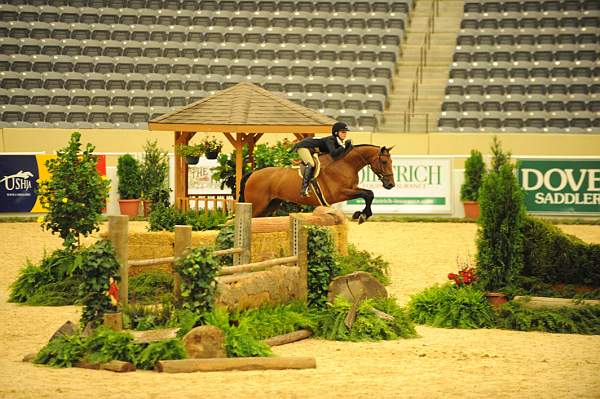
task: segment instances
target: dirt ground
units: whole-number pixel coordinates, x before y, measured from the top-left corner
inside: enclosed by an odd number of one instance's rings
[[[0,398],[218,398],[452,398],[477,397],[528,398],[600,398],[600,336],[592,336],[509,331],[490,329],[466,330],[417,327],[420,338],[385,342],[347,343],[311,339],[275,348],[278,356],[315,356],[318,368],[309,370],[223,372],[182,374],[164,374],[148,371],[121,374],[80,369],[55,369],[21,362],[23,355],[39,350],[58,327],[67,320],[78,321],[80,309],[76,307],[31,307],[6,303],[8,289],[27,259],[38,261],[46,251],[53,251],[61,242],[34,223],[0,223],[0,326]],[[388,291],[405,304],[411,295],[437,282],[445,282],[447,273],[458,270],[457,262],[475,254],[476,224],[428,223],[382,223],[368,222],[360,226],[351,224],[348,240],[361,248],[382,256],[391,263],[393,280]],[[600,243],[600,226],[560,226],[567,232],[590,242]]]

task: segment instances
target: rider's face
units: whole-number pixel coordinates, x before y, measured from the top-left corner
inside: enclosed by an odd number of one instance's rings
[[[347,131],[342,130],[338,132],[338,135],[341,140],[345,140],[347,135]]]

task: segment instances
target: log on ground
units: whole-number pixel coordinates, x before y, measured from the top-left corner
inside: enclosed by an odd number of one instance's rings
[[[203,371],[203,372],[218,371],[230,371],[237,370],[241,371],[256,370],[271,370],[316,368],[316,362],[315,358],[309,357],[287,358],[275,357],[245,357],[241,358],[223,358],[201,359],[161,360],[156,363],[155,370],[168,373],[185,373]]]
[[[116,372],[129,372],[137,370],[132,363],[123,361],[113,360],[105,363],[100,363],[96,364],[84,361],[80,361],[74,365],[75,367],[82,368],[98,370],[104,370]]]
[[[277,346],[286,344],[298,341],[310,337],[313,333],[309,330],[303,329],[290,333],[276,336],[263,340],[263,342],[270,346]]]
[[[577,301],[572,299],[566,298],[543,297],[531,296],[533,297],[523,296],[516,296],[512,299],[518,302],[525,307],[534,309],[543,308],[555,308],[566,307],[575,308],[587,305],[592,305],[596,306],[600,305],[600,300],[585,300]]]

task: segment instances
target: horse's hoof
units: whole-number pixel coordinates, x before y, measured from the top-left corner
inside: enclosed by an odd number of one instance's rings
[[[359,218],[358,219],[358,223],[361,224],[366,221],[367,218],[366,218],[364,214],[361,214]]]
[[[352,215],[352,219],[355,220],[359,218],[362,214],[362,212],[358,211],[357,211]]]

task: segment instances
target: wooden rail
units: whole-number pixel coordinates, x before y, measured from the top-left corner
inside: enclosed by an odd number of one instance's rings
[[[296,263],[298,260],[298,256],[289,256],[291,257],[276,258],[263,261],[259,262],[251,263],[236,266],[226,267],[220,270],[218,274],[219,276],[250,272],[259,271],[266,269],[273,266],[291,263]]]

